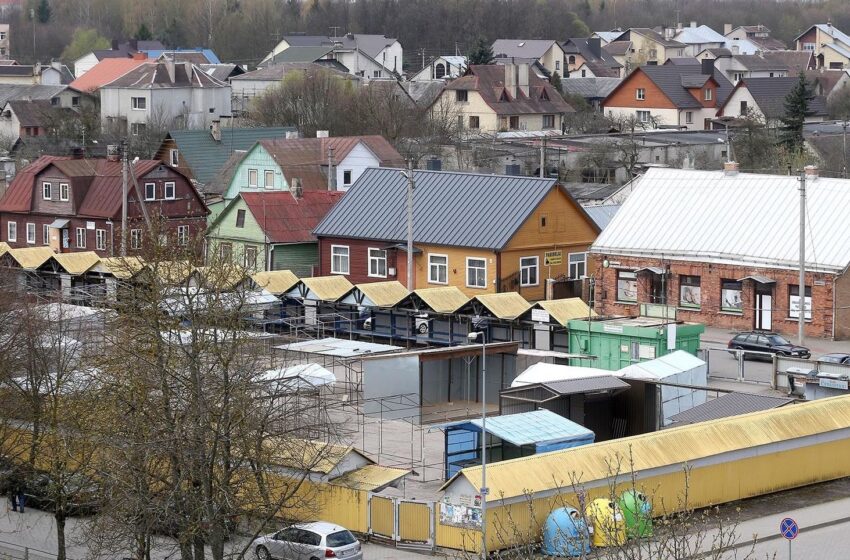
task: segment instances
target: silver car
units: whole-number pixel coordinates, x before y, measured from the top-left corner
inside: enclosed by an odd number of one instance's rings
[[[290,560],[318,560],[324,558],[335,558],[347,560],[362,560],[361,544],[348,530],[343,527],[330,523],[321,521],[293,525],[275,533],[259,537],[252,542],[251,546],[258,560],[269,560],[273,559]]]

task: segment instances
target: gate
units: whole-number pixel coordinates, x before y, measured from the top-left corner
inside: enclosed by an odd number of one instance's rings
[[[434,503],[387,497],[370,494],[369,499],[369,535],[376,540],[394,544],[400,548],[412,548],[426,550],[432,550],[435,542],[435,528]]]
[[[369,535],[393,541],[396,541],[396,507],[394,499],[370,494],[369,501]]]

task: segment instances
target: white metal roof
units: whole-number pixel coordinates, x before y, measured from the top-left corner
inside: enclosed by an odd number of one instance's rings
[[[614,372],[597,368],[564,365],[539,362],[534,364],[518,375],[511,384],[511,387],[515,387],[537,383],[541,383],[601,376],[609,376],[614,375]]]
[[[632,193],[592,246],[591,252],[601,254],[733,264],[757,267],[797,269],[799,256],[799,185],[797,176],[753,174],[726,175],[723,171],[705,171],[650,168],[638,181]],[[806,269],[812,272],[841,273],[850,263],[850,220],[846,219],[846,210],[850,205],[850,179],[821,178],[807,181]]]

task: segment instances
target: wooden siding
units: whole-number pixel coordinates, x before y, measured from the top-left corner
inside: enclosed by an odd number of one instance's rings
[[[458,288],[470,297],[487,293],[495,293],[497,289],[496,281],[497,277],[497,256],[494,252],[485,250],[459,247],[452,247],[416,244],[417,248],[421,249],[422,253],[416,254],[414,259],[415,277],[415,287],[420,288],[428,288],[444,286],[454,286]],[[467,287],[467,257],[486,259],[487,264],[486,268],[487,282],[485,288]],[[428,278],[428,254],[446,255],[448,259],[448,265],[447,284],[429,283]],[[406,258],[404,253],[399,253],[400,258]],[[406,277],[399,279],[405,284]]]
[[[652,82],[642,70],[638,69],[626,78],[623,84],[604,101],[604,107],[623,107],[634,108],[638,110],[650,110],[659,108],[676,109],[676,105]],[[641,88],[645,89],[645,100],[637,100],[636,95],[636,90]]]
[[[302,243],[300,244],[285,244],[275,245],[272,250],[272,265],[271,270],[290,270],[300,278],[313,276],[314,269],[318,264],[318,247],[317,243]]]
[[[245,156],[238,165],[224,196],[225,199],[232,199],[241,191],[259,192],[288,190],[289,186],[279,166],[267,151],[257,143]],[[270,189],[264,188],[265,171],[274,171],[274,187]],[[257,187],[249,188],[249,169],[257,169]]]

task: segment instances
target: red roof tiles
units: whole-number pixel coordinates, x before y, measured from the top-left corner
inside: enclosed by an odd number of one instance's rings
[[[288,191],[283,192],[241,193],[242,198],[271,243],[299,243],[316,241],[312,231],[342,196],[345,193],[338,191],[304,191],[301,198],[297,199]]]

